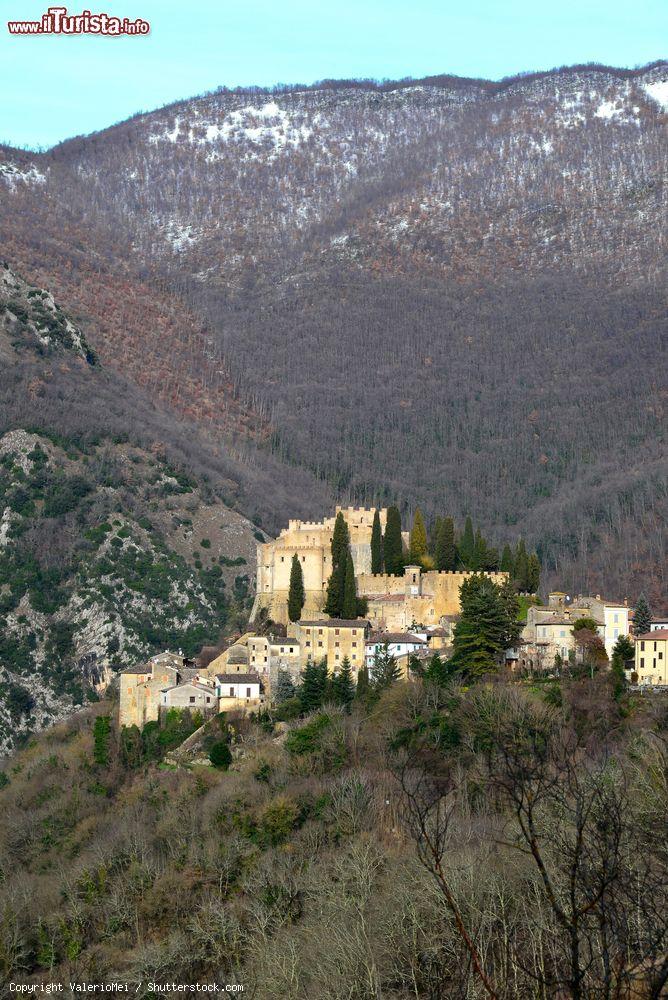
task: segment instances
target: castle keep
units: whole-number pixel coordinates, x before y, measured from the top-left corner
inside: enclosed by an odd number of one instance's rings
[[[397,577],[386,574],[371,574],[371,535],[375,508],[337,507],[335,513],[342,512],[350,532],[350,545],[356,578],[358,595],[369,599],[368,619],[375,627],[398,631],[410,629],[413,624],[438,625],[443,617],[459,613],[459,588],[469,574],[465,572],[424,571],[418,566],[407,566],[403,576]],[[300,559],[304,579],[305,603],[302,613],[304,619],[321,617],[325,602],[327,582],[331,572],[331,543],[335,521],[335,516],[317,522],[291,521],[275,540],[257,545],[257,592],[251,616],[251,622],[263,608],[271,619],[284,624],[288,623],[287,605],[291,562],[294,554]],[[381,527],[384,532],[387,518],[387,509],[379,509]],[[503,582],[507,575],[503,573],[488,574],[498,582]],[[408,545],[408,533],[404,533],[404,543]]]

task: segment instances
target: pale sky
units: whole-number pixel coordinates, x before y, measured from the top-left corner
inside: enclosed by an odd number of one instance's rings
[[[328,3],[311,0],[98,0],[68,4],[68,14],[88,10],[150,21],[150,34],[140,37],[112,38],[63,36],[19,37],[8,34],[7,20],[37,20],[56,0],[0,0],[0,142],[33,148],[48,147],[65,138],[103,128],[138,112],[222,86],[310,83],[324,78],[365,77],[394,79],[443,73],[496,79],[518,72],[592,61],[630,67],[662,58],[668,36],[668,0],[492,0],[338,0]]]

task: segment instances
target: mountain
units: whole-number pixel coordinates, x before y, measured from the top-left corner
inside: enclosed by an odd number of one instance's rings
[[[80,329],[45,290],[31,286],[5,266],[0,267],[0,397],[16,401],[23,418],[33,409],[32,421],[0,435],[0,753],[9,750],[28,733],[66,716],[104,687],[121,666],[140,661],[167,646],[194,657],[205,643],[215,643],[223,631],[232,631],[247,620],[254,579],[256,542],[267,536],[221,499],[221,490],[232,485],[212,465],[213,476],[197,479],[185,464],[170,461],[171,448],[159,439],[134,434],[128,412],[123,412],[123,385],[103,371]],[[80,409],[63,422],[48,419],[50,404],[67,411],[70,400]],[[162,433],[169,431],[169,414],[153,416]],[[132,416],[142,416],[142,397],[132,396]],[[95,404],[102,406],[97,429],[93,413]],[[113,396],[117,409],[105,405]]]
[[[203,439],[225,448],[236,469],[271,481],[271,490],[246,490],[247,514],[274,530],[287,510],[318,517],[334,498],[356,503],[397,500],[408,515],[417,503],[428,516],[471,513],[498,545],[522,533],[542,557],[545,582],[576,590],[612,590],[617,598],[646,589],[657,603],[665,591],[666,443],[666,214],[668,64],[656,63],[634,71],[586,65],[494,82],[446,77],[391,83],[340,81],[305,87],[219,91],[138,116],[97,134],[68,141],[41,155],[3,149],[0,170],[0,229],[4,254],[15,268],[55,293],[80,324],[101,364],[177,420],[196,426]]]

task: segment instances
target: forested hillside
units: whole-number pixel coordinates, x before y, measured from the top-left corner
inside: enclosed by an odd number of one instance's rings
[[[569,590],[604,590],[617,599],[647,590],[658,606],[665,592],[666,451],[666,212],[668,68],[661,62],[634,72],[590,65],[496,82],[441,77],[397,83],[337,82],[315,86],[218,92],[184,101],[35,155],[4,149],[0,178],[0,231],[5,255],[74,311],[102,363],[179,420],[195,424],[225,456],[246,514],[275,529],[290,511],[319,517],[334,498],[356,502],[395,500],[410,510],[418,503],[428,516],[472,514],[500,546],[522,534],[542,557],[545,581]]]
[[[125,983],[133,996],[152,996],[151,983],[236,983],[258,1000],[428,997],[441,1000],[463,997],[533,1000],[537,996],[660,1000],[668,983],[665,838],[666,706],[661,694],[633,699],[615,691],[611,673],[587,676],[527,687],[488,680],[462,688],[456,680],[396,682],[358,694],[348,707],[328,701],[285,727],[265,712],[259,721],[221,715],[210,722],[197,747],[175,761],[169,750],[177,733],[154,723],[117,739],[113,702],[101,702],[36,739],[9,763],[0,787],[0,977],[27,984],[59,982]]]

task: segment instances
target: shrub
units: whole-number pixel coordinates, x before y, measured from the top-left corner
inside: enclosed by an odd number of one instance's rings
[[[227,770],[232,762],[232,754],[226,742],[222,741],[218,741],[212,745],[209,754],[209,758],[213,766],[221,770]]]
[[[296,729],[289,733],[285,742],[285,749],[292,754],[301,755],[314,752],[320,748],[322,734],[331,725],[331,719],[327,714],[321,713],[311,721],[302,727]]]

